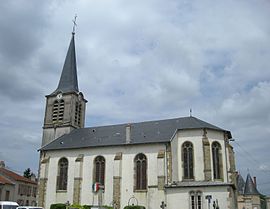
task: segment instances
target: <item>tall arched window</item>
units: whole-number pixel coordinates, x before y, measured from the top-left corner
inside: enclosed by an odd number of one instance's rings
[[[193,164],[193,146],[191,142],[185,142],[182,147],[182,152],[183,170],[183,174],[184,172],[183,178],[186,179],[194,179]]]
[[[105,158],[102,156],[97,156],[94,161],[94,182],[98,182],[99,184],[104,186],[105,172]]]
[[[57,184],[57,190],[67,190],[68,173],[68,160],[65,158],[61,158],[59,161],[58,165],[58,169]]]
[[[221,174],[222,162],[221,147],[219,143],[217,142],[213,142],[212,145],[212,152],[213,168],[213,175],[214,179],[221,179]]]
[[[147,188],[147,159],[145,155],[141,153],[137,155],[136,156],[134,160],[135,166],[135,189],[138,190],[146,190]]]
[[[64,100],[60,99],[62,100],[55,100],[54,104],[53,105],[52,115],[52,119],[54,123],[61,122],[63,121],[64,113]]]

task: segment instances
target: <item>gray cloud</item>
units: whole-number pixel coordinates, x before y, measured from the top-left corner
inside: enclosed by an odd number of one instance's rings
[[[270,195],[270,185],[259,183],[266,182],[269,177],[267,170],[270,166],[268,160],[269,137],[270,70],[270,27],[268,22],[270,5],[267,0],[230,1],[214,2],[209,0],[199,1],[140,1],[128,2],[121,0],[111,2],[100,0],[98,1],[48,1],[44,2],[30,1],[7,1],[1,5],[1,14],[6,17],[0,20],[1,33],[0,38],[0,104],[1,118],[0,122],[1,140],[9,146],[0,149],[0,157],[17,170],[22,170],[27,167],[37,170],[38,153],[36,151],[41,141],[42,126],[45,104],[44,95],[49,94],[56,88],[62,68],[72,29],[72,15],[78,13],[78,25],[76,35],[76,44],[79,80],[79,86],[88,100],[86,125],[97,125],[187,116],[191,107],[195,116],[226,129],[230,130],[237,141],[233,144],[235,148],[238,169],[245,175],[248,167],[250,173],[257,176],[261,191]],[[8,153],[20,148],[17,155],[9,157]]]

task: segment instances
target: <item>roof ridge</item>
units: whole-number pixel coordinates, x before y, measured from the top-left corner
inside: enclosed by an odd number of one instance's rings
[[[158,122],[173,120],[188,118],[193,118],[197,119],[196,117],[190,116],[192,117],[186,116],[188,117],[183,117],[171,118],[167,119],[151,120],[143,121],[135,122],[119,123],[115,124],[111,124],[98,126],[84,127],[83,129],[99,128],[102,127],[117,126],[126,125],[139,124],[143,123]],[[203,122],[205,121],[200,120]],[[207,123],[206,121],[205,123]],[[209,122],[208,124],[210,124]],[[79,130],[78,128],[77,130]]]

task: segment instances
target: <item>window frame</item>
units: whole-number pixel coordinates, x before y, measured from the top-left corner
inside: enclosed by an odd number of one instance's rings
[[[183,180],[194,180],[195,177],[194,172],[194,148],[193,144],[189,141],[185,141],[182,145],[181,152],[182,150],[182,156]]]
[[[59,191],[67,191],[68,183],[68,169],[69,163],[67,158],[65,157],[63,157],[59,159],[58,164],[57,179],[56,190]]]
[[[190,209],[203,209],[203,204],[202,199],[203,201],[203,196],[201,191],[190,191],[189,194],[189,205]]]
[[[148,172],[148,164],[146,155],[142,153],[138,153],[134,158],[134,191],[138,192],[142,191],[141,192],[147,191],[148,184],[148,180],[147,176]]]
[[[99,183],[101,187],[102,186],[105,187],[105,178],[106,164],[106,160],[104,156],[99,155],[94,158],[94,168],[93,179],[93,183]]]
[[[223,175],[222,172],[222,148],[219,142],[215,141],[213,142],[212,143],[211,149],[212,159],[213,176],[214,181],[215,180],[221,180]]]

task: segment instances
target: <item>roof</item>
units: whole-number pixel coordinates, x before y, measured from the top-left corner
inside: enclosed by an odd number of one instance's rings
[[[7,178],[3,176],[0,176],[0,184],[8,184],[12,185],[15,183],[13,183]]]
[[[180,118],[161,120],[143,122],[127,124],[121,124],[115,125],[94,127],[86,128],[76,129],[67,134],[60,137],[48,144],[41,148],[40,150],[52,150],[71,149],[92,147],[107,146],[112,146],[132,144],[140,144],[159,143],[163,143],[170,142],[177,130],[196,129],[200,129],[204,128],[228,132],[230,137],[230,132],[208,123],[194,117],[183,117]],[[130,143],[127,143],[126,138],[126,127],[130,125]]]
[[[249,173],[247,176],[247,177],[244,190],[244,195],[260,195],[260,194],[257,190],[256,186],[253,181]]]
[[[244,194],[245,182],[242,176],[240,175],[242,174],[238,174],[237,177],[237,189],[239,193],[240,194]]]
[[[228,183],[215,181],[182,181],[180,182],[174,182],[174,183],[170,185],[166,185],[165,188],[171,188],[188,187],[204,187],[221,186],[233,186],[233,184],[232,183]]]
[[[0,175],[4,176],[6,178],[12,179],[16,181],[19,181],[32,184],[37,184],[36,182],[32,181],[31,180],[16,173],[5,168],[1,167],[0,170]]]
[[[75,48],[74,33],[72,33],[72,37],[70,43],[66,57],[62,71],[61,77],[57,88],[51,95],[52,95],[56,94],[60,92],[64,93],[75,92],[79,92],[77,76],[77,70],[76,57]]]

